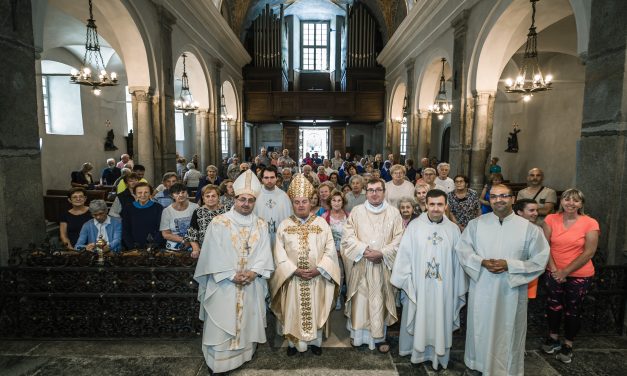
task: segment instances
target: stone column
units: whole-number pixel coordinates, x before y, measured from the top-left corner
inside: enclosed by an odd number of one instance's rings
[[[158,87],[153,98],[153,113],[154,145],[155,175],[160,176],[168,171],[175,171],[176,165],[176,145],[174,113],[174,65],[172,55],[172,32],[173,26],[176,22],[176,18],[167,10],[163,6],[157,5],[159,28],[158,40],[160,45],[159,52],[156,57],[160,68],[159,71]]]
[[[467,29],[469,10],[464,10],[453,20],[451,24],[454,30],[453,59],[452,64],[453,76],[452,101],[453,109],[451,115],[451,128],[449,160],[451,167],[451,174],[462,173],[467,170],[469,153],[468,146],[465,142],[464,131],[466,125],[467,113],[466,115],[467,106],[466,102],[467,90],[468,65],[466,53],[467,41]]]
[[[35,53],[34,49],[31,2],[0,0],[0,10],[3,20],[0,25],[0,81],[4,90],[0,104],[0,130],[2,134],[0,141],[0,265],[6,265],[10,249],[17,247],[26,247],[31,243],[40,243],[46,237],[42,194],[41,155],[39,145],[39,130],[37,114],[37,106],[36,81],[42,79],[35,74]]]
[[[429,158],[430,148],[430,138],[431,118],[431,114],[426,110],[422,110],[417,114],[418,120],[418,137],[416,166],[420,166],[420,160],[425,157]]]
[[[411,59],[405,64],[407,81],[406,86],[407,110],[407,144],[406,159],[412,158],[416,164],[417,140],[417,125],[414,121],[413,110],[413,90],[414,66],[415,60]]]
[[[485,182],[485,171],[487,159],[491,149],[491,144],[489,141],[494,117],[494,110],[495,92],[480,92],[475,95],[475,106],[471,150],[470,188],[477,190],[481,190]]]
[[[210,159],[210,131],[209,126],[210,118],[212,114],[206,109],[200,109],[196,115],[198,132],[199,154],[199,160],[204,169],[211,164]]]
[[[241,121],[238,119],[229,122],[229,151],[232,155],[232,153],[237,153],[238,155],[242,155],[242,152],[238,149],[240,149],[241,143],[239,139],[239,130],[241,126]]]
[[[145,166],[146,170],[145,177],[151,184],[161,180],[162,174],[155,170],[154,157],[154,137],[152,119],[150,92],[149,88],[145,88],[129,87],[132,99],[134,143],[136,139],[137,148],[134,151],[134,161]]]
[[[218,166],[222,159],[220,130],[221,126],[221,97],[222,91],[221,70],[223,66],[222,62],[218,59],[215,59],[213,63],[212,79],[211,82],[215,83],[213,88],[215,101],[214,106],[215,110],[213,118],[213,124],[211,124],[210,136],[212,141],[211,155],[210,160],[212,164]]]
[[[587,213],[598,221],[601,227],[599,248],[606,258],[608,264],[623,264],[627,256],[627,158],[627,56],[626,40],[627,26],[624,21],[627,17],[627,2],[620,0],[611,0],[605,1],[593,0],[587,63],[586,64],[582,129],[577,164],[576,186],[583,191],[586,197],[585,209]]]

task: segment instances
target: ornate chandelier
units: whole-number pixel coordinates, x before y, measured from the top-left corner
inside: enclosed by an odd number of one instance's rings
[[[105,69],[105,64],[100,49],[99,39],[92,9],[92,1],[89,0],[89,18],[87,21],[87,29],[85,47],[85,54],[83,58],[80,71],[75,69],[71,69],[71,83],[93,87],[92,88],[93,95],[100,96],[102,87],[118,85],[117,74],[114,72],[108,73]],[[93,75],[90,67],[93,67],[98,74],[97,80]]]
[[[174,101],[175,109],[178,111],[183,112],[185,116],[198,110],[199,106],[198,102],[194,101],[191,93],[189,87],[189,82],[188,77],[186,71],[186,54],[183,54],[183,71],[181,79],[182,83],[180,94],[178,99]]]
[[[224,94],[221,94],[221,111],[220,116],[222,121],[224,122],[228,122],[232,120],[233,120],[233,116],[229,114],[227,109]]]
[[[447,96],[445,83],[444,68],[446,60],[445,57],[441,59],[442,64],[442,68],[440,80],[439,85],[439,90],[437,96],[435,97],[434,104],[430,105],[428,108],[429,113],[436,114],[438,119],[442,120],[445,114],[450,113],[453,107],[451,103],[448,101]]]
[[[523,95],[524,101],[529,101],[535,92],[547,91],[552,89],[552,75],[549,74],[544,77],[541,71],[538,59],[537,46],[537,35],[535,26],[536,2],[540,0],[529,0],[532,4],[532,21],[527,38],[523,60],[518,75],[515,80],[507,78],[505,82],[506,93],[519,93]]]

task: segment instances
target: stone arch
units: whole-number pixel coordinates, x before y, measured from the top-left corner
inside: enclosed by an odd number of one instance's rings
[[[180,81],[176,80],[177,76],[180,80],[183,70],[182,58],[183,52],[186,56],[186,71],[189,79],[190,91],[195,101],[197,101],[201,109],[212,110],[213,94],[211,90],[211,80],[207,66],[198,49],[190,44],[182,47],[176,55],[176,59],[174,72],[175,82],[175,96],[177,99],[180,89]]]
[[[528,29],[531,23],[531,7],[528,1],[514,0],[498,2],[490,12],[481,28],[470,57],[469,82],[466,97],[472,96],[473,92],[496,92],[499,79],[505,66],[514,54],[525,42]],[[569,0],[554,0],[549,2],[541,2],[537,3],[536,26],[538,34],[547,27],[571,15],[575,11],[579,13],[575,18],[579,17],[579,21],[583,23],[586,19],[584,2],[575,0],[578,5],[573,9]],[[586,25],[579,25],[578,33],[587,34]]]
[[[439,81],[442,69],[441,58],[446,58],[445,69],[444,71],[447,82],[452,76],[451,61],[449,52],[442,49],[438,49],[429,54],[425,59],[427,64],[423,65],[423,70],[419,73],[416,87],[417,89],[414,96],[415,104],[414,109],[422,111],[426,111],[429,105],[432,104],[435,97],[439,89]],[[450,94],[450,90],[446,91]]]

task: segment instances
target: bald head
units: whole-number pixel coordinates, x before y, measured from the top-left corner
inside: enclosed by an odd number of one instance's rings
[[[527,181],[529,186],[532,187],[537,187],[541,185],[543,181],[544,175],[543,171],[539,168],[533,168],[528,172]]]

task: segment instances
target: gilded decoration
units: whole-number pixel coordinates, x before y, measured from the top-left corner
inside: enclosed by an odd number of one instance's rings
[[[293,215],[289,218],[296,224],[294,226],[290,226],[285,229],[287,234],[295,234],[299,236],[299,245],[298,262],[297,267],[300,269],[310,269],[309,256],[309,245],[308,240],[309,234],[317,234],[322,233],[322,228],[316,225],[312,225],[313,221],[318,217],[312,215],[305,223],[301,223],[300,219]],[[313,319],[311,301],[311,280],[299,280],[300,299],[301,325],[302,330],[308,335],[313,336]]]

